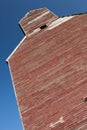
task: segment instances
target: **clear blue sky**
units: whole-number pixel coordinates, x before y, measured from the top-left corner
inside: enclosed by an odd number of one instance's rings
[[[24,36],[21,30],[18,25],[18,21],[29,11],[37,8],[46,7],[48,8],[56,14],[60,16],[64,16],[68,15],[81,13],[83,12],[87,12],[87,0],[22,0],[0,0],[0,130],[22,130],[21,120],[20,119],[16,101],[14,93],[10,75],[9,71],[8,66],[5,61],[6,59],[12,51],[17,45],[23,37]]]

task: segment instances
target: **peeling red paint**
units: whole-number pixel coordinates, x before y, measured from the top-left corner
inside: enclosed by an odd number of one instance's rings
[[[57,19],[57,17],[51,13],[44,18],[40,19],[41,21],[35,23],[31,23],[31,25],[27,28],[26,22],[33,19],[47,11],[47,9],[41,9],[43,10],[34,11],[30,12],[31,18],[28,13],[20,23],[24,30],[26,34],[26,38],[25,38],[20,46],[10,58],[8,62],[10,66],[17,98],[19,110],[20,110],[25,130],[82,130],[87,130],[87,103],[83,101],[86,96],[87,98],[87,14],[83,14],[74,16],[73,18],[50,30],[41,30],[40,32],[33,35],[29,37],[27,36],[30,31],[31,30],[38,27],[45,22],[49,23]],[[51,122],[52,123],[56,124],[55,127],[50,127]],[[62,124],[60,120],[62,116]],[[33,24],[35,25],[33,29]]]

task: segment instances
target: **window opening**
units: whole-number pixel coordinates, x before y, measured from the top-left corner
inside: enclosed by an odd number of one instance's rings
[[[45,24],[40,27],[41,30],[46,28],[49,27]]]

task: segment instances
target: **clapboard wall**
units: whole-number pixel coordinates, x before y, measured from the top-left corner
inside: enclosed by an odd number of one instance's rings
[[[24,130],[86,130],[87,128],[87,70],[87,14],[76,15],[72,17],[71,16],[64,18],[59,18],[47,9],[45,8],[32,11],[26,14],[23,19],[19,22],[25,34],[24,38],[13,52],[7,59],[12,77],[13,85],[14,83],[14,88],[19,109],[24,128]]]

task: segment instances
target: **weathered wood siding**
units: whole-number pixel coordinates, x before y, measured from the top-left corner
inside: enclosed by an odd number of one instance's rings
[[[50,24],[57,19],[59,18],[51,12],[46,8],[40,8],[42,9],[32,11],[26,14],[24,18],[19,21],[19,23],[21,26],[25,34],[28,35],[34,31],[36,29],[45,24],[49,25]]]
[[[71,19],[64,23],[51,30],[42,30],[38,33],[29,37],[26,37],[21,45],[11,57],[9,60],[9,63],[17,96],[18,106],[20,110],[25,130],[87,130],[87,103],[83,101],[87,95],[87,14],[83,14],[81,15],[77,15]],[[25,29],[27,33],[31,27]],[[49,17],[47,17],[46,21],[49,21]],[[26,26],[24,21],[22,21],[24,26]],[[36,13],[35,16],[36,18]]]

